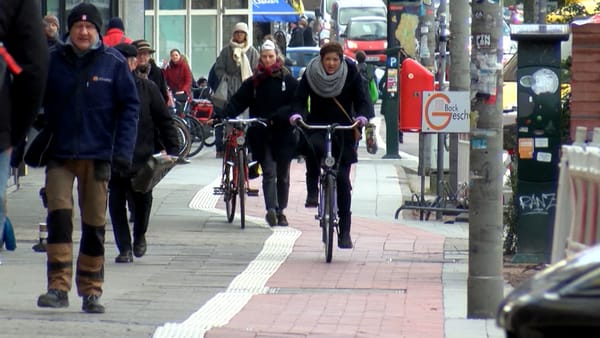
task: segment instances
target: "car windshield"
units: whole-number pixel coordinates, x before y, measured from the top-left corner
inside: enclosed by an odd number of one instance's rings
[[[294,66],[303,67],[307,65],[310,60],[319,55],[319,50],[313,51],[291,51],[287,50],[286,57],[292,61]]]
[[[569,297],[578,297],[587,296],[600,297],[600,268],[596,267],[595,269],[592,269],[570,283],[568,283],[564,289],[560,291],[561,295]]]
[[[349,26],[346,32],[348,39],[353,40],[383,40],[387,39],[387,27],[385,21],[353,21]]]
[[[352,17],[367,16],[371,16],[386,17],[386,11],[384,7],[357,7],[355,8],[349,7],[340,9],[339,14],[339,19],[338,17],[339,24],[343,25],[347,25],[349,21]]]

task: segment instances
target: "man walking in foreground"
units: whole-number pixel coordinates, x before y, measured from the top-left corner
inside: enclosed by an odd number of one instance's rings
[[[95,6],[87,3],[81,3],[72,9],[67,19],[69,32],[64,45],[51,50],[47,90],[44,101],[45,112],[53,138],[49,146],[49,159],[46,170],[47,218],[48,233],[47,256],[47,293],[40,295],[37,304],[41,307],[61,308],[69,306],[68,293],[72,286],[73,264],[73,193],[73,182],[77,179],[82,228],[75,280],[79,297],[83,298],[82,311],[89,313],[103,313],[106,309],[99,303],[104,279],[104,247],[108,184],[111,169],[128,170],[131,165],[137,130],[139,101],[133,77],[123,56],[116,49],[104,47],[99,32],[102,25],[101,15]]]

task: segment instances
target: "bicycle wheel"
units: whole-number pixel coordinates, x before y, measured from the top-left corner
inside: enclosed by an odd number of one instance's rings
[[[173,116],[173,124],[177,131],[177,140],[179,149],[177,154],[179,159],[183,159],[188,155],[191,148],[191,136],[187,127],[184,121],[180,118],[176,116]]]
[[[334,192],[335,184],[333,175],[328,174],[325,179],[325,184],[323,187],[324,202],[323,215],[324,222],[323,225],[323,234],[325,239],[325,258],[327,263],[330,263],[332,259],[333,246],[335,230],[335,221]]]
[[[240,213],[241,229],[245,229],[245,210],[246,188],[246,175],[247,171],[246,154],[244,150],[238,150],[237,167],[237,192],[239,196],[239,200],[240,202],[239,207]]]
[[[209,124],[202,123],[203,128],[204,132],[204,145],[207,147],[211,147],[215,145],[216,141],[215,132],[213,127],[208,125]]]
[[[202,124],[198,120],[191,116],[188,116],[185,118],[188,125],[190,131],[191,141],[191,149],[188,155],[189,157],[197,155],[202,149],[204,145],[204,130]]]
[[[224,182],[223,186],[224,190],[224,201],[226,206],[226,210],[227,220],[230,224],[233,221],[235,213],[236,201],[236,193],[233,181],[234,174],[234,169],[231,164],[227,163],[224,168],[225,172]]]

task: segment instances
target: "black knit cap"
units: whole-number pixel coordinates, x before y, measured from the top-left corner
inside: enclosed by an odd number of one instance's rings
[[[114,48],[118,50],[123,55],[127,58],[130,57],[136,57],[138,53],[138,52],[137,48],[130,44],[126,43],[120,43],[114,46]]]
[[[99,34],[102,26],[102,18],[100,13],[97,8],[93,5],[88,3],[81,3],[74,7],[69,14],[67,19],[68,27],[69,31],[75,22],[82,21],[87,21],[93,23],[96,27]]]

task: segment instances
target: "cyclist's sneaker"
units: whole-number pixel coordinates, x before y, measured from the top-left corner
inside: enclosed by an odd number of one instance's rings
[[[62,308],[69,306],[68,295],[66,291],[55,289],[49,289],[47,293],[40,295],[37,302],[38,307]]]
[[[269,226],[271,226],[271,227],[276,225],[278,220],[277,217],[277,215],[274,209],[269,209],[266,214],[265,218]]]
[[[82,310],[87,313],[104,313],[105,309],[103,305],[101,305],[99,301],[100,297],[101,296],[95,295],[87,295],[83,297]]]
[[[280,226],[288,226],[289,224],[287,220],[287,217],[282,213],[281,213],[277,215],[277,224]]]
[[[351,249],[353,248],[353,244],[349,233],[340,233],[338,236],[338,247],[341,249]]]

